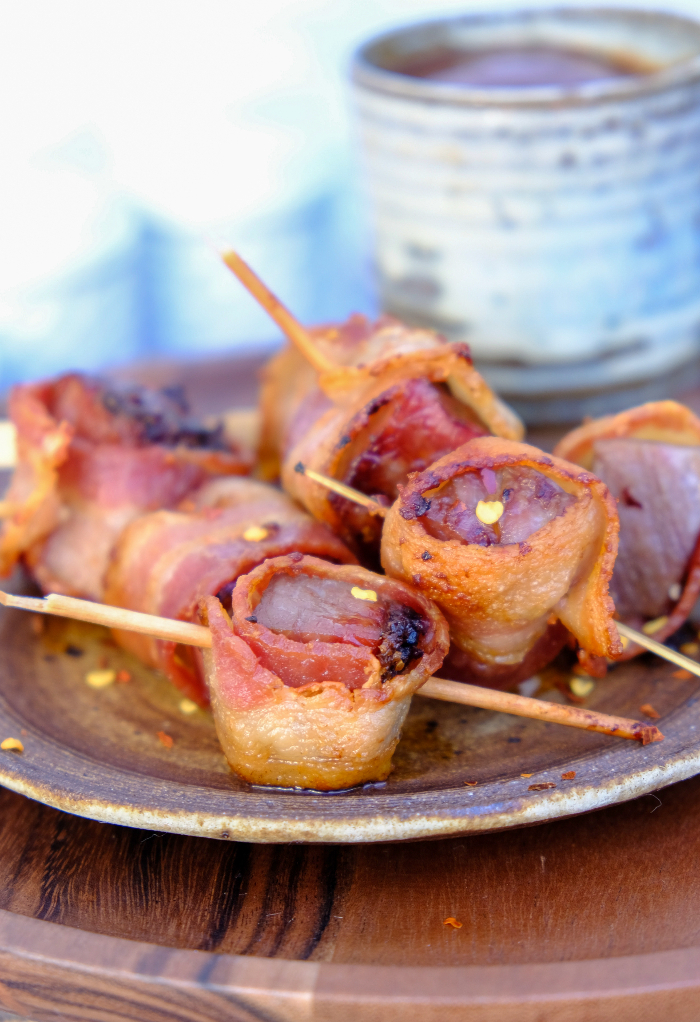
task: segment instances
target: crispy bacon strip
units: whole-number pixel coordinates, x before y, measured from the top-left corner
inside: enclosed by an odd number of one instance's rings
[[[332,406],[332,402],[318,387],[318,373],[294,344],[289,343],[265,365],[261,377],[260,403],[261,417],[261,432],[258,453],[258,471],[262,479],[273,481],[280,477],[283,454],[290,448],[289,427],[296,416],[296,429],[302,436],[323,412]],[[366,317],[355,314],[340,326],[321,326],[308,331],[321,351],[342,366],[352,360],[353,352],[360,350],[372,334],[372,325]]]
[[[676,446],[697,446],[700,442],[700,419],[687,407],[675,401],[667,400],[647,403],[617,414],[590,421],[571,431],[559,441],[554,452],[556,456],[575,463],[591,471],[595,455],[594,448],[595,441],[626,438],[669,444]]]
[[[490,437],[474,439],[409,480],[386,517],[382,542],[382,564],[389,575],[410,581],[439,605],[449,620],[455,653],[450,667],[485,683],[512,684],[525,668],[530,675],[551,659],[566,638],[566,629],[575,636],[581,648],[579,658],[588,665],[594,657],[615,657],[622,651],[612,616],[614,606],[607,592],[617,549],[618,521],[614,501],[600,480],[570,464],[524,444]]]
[[[251,783],[334,791],[386,778],[412,695],[441,664],[449,642],[446,621],[432,603],[406,585],[354,566],[333,566],[315,558],[295,555],[271,559],[240,579],[233,593],[231,621],[215,598],[205,601],[213,647],[204,654],[217,734],[232,769]]]
[[[473,437],[494,433],[516,439],[522,436],[522,427],[516,417],[496,398],[473,367],[466,345],[450,344],[429,331],[412,331],[393,321],[384,321],[353,353],[353,359],[368,358],[320,375],[318,394],[308,396],[288,426],[282,474],[284,487],[316,517],[325,522],[357,551],[378,550],[380,524],[350,502],[331,494],[308,478],[294,472],[297,463],[340,480],[389,504],[398,496],[398,487],[411,471],[419,471]]]
[[[360,315],[352,315],[345,323],[334,326],[319,327],[309,331],[320,351],[338,365],[337,370],[319,375],[291,344],[268,362],[263,372],[260,400],[262,424],[259,458],[264,478],[275,478],[279,475],[286,454],[309,430],[315,421],[334,404],[346,404],[367,387],[367,382],[382,372],[387,359],[392,366],[396,358],[409,360],[420,353],[436,349],[445,356],[453,349],[467,353],[468,373],[462,366],[452,382],[458,398],[473,410],[488,432],[519,439],[522,435],[522,425],[512,411],[496,398],[472,366],[465,345],[453,345],[432,331],[413,329],[386,315],[374,323]]]
[[[180,394],[113,385],[73,373],[51,381],[15,387],[10,397],[10,415],[18,430],[18,463],[3,507],[5,523],[0,540],[0,573],[7,575],[22,555],[44,590],[101,599],[104,574],[114,542],[127,523],[145,510],[174,505],[211,474],[248,473],[251,464],[223,441],[221,431],[205,429],[187,419]]]
[[[673,401],[652,402],[619,414],[592,421],[566,435],[559,443],[555,452],[590,468],[606,483],[617,500],[620,519],[620,547],[610,588],[620,618],[638,629],[646,618],[658,621],[652,637],[662,642],[684,623],[700,594],[700,421],[688,408]],[[623,653],[626,659],[643,651],[632,642]]]
[[[189,621],[197,621],[199,603],[205,596],[216,595],[228,606],[238,576],[250,571],[265,559],[298,550],[341,563],[352,563],[356,560],[343,543],[277,489],[254,480],[231,477],[212,481],[188,497],[180,511],[163,510],[140,516],[126,528],[116,546],[107,578],[105,603],[155,615]],[[183,692],[203,705],[208,701],[200,654],[194,649],[127,631],[115,633],[119,643],[147,663],[163,671]]]

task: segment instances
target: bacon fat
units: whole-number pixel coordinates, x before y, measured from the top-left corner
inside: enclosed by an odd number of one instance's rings
[[[614,502],[601,480],[575,466],[529,446],[497,438],[487,437],[474,439],[409,480],[385,520],[382,542],[382,563],[388,575],[410,581],[439,605],[447,617],[463,674],[488,683],[509,684],[521,677],[524,662],[530,674],[549,661],[566,638],[560,624],[575,636],[581,648],[580,659],[617,656],[622,650],[612,616],[614,606],[607,592],[617,549],[618,521]],[[502,503],[503,512],[497,523],[485,524],[476,514],[478,501]],[[539,643],[542,659],[537,664],[531,653]]]
[[[8,574],[21,555],[43,589],[101,600],[105,570],[115,541],[127,523],[143,511],[173,506],[211,474],[244,474],[250,470],[250,462],[223,442],[220,431],[207,430],[187,419],[180,394],[107,384],[78,374],[70,374],[51,381],[15,387],[10,396],[9,414],[17,429],[18,462],[5,502],[5,521],[0,543],[0,573]]]
[[[219,739],[233,771],[252,783],[332,791],[386,778],[412,694],[439,668],[449,644],[447,624],[435,605],[408,586],[355,566],[334,566],[318,559],[294,554],[269,560],[239,580],[233,593],[231,621],[216,598],[205,601],[214,645],[205,655],[212,706]],[[408,661],[396,660],[397,649]]]

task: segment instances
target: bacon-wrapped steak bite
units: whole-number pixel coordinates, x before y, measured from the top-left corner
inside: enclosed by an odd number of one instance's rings
[[[355,563],[355,558],[341,540],[292,502],[284,493],[264,483],[233,477],[211,481],[189,496],[180,511],[163,510],[140,516],[126,528],[117,544],[107,576],[105,602],[128,609],[188,621],[197,621],[199,603],[203,597],[216,594],[228,608],[237,578],[268,558],[300,550],[339,563]],[[115,632],[118,642],[148,664],[161,670],[187,695],[203,705],[208,700],[200,651],[133,632]]]
[[[525,444],[490,437],[474,439],[409,480],[385,520],[382,542],[382,563],[388,575],[410,581],[440,606],[448,619],[455,651],[450,666],[487,684],[511,685],[546,664],[562,646],[568,629],[580,644],[579,658],[590,665],[592,657],[616,657],[622,650],[612,617],[614,606],[607,592],[617,549],[618,520],[614,503],[604,484],[591,474]]]
[[[261,429],[258,453],[258,474],[265,480],[274,481],[280,476],[283,457],[295,441],[290,435],[290,426],[294,421],[294,434],[297,439],[305,434],[322,414],[332,406],[332,401],[318,388],[318,374],[294,344],[290,343],[268,361],[262,370],[260,395]],[[375,328],[365,316],[353,313],[346,322],[337,326],[323,326],[309,329],[308,333],[320,351],[342,366],[352,360],[353,354],[363,348]]]
[[[231,620],[214,597],[205,602],[214,645],[204,654],[217,734],[232,769],[251,783],[332,791],[386,778],[412,694],[440,667],[449,644],[447,624],[436,606],[409,586],[354,566],[334,566],[317,559],[294,554],[267,561],[239,580],[233,592]]]
[[[321,375],[318,385],[333,403],[310,428],[305,418],[302,430],[294,420],[288,430],[291,443],[284,460],[282,479],[288,491],[357,550],[377,556],[382,523],[358,506],[332,493],[294,470],[297,464],[331,476],[389,505],[398,496],[398,488],[410,472],[419,471],[472,438],[493,433],[516,439],[522,435],[522,426],[513,414],[499,402],[472,366],[467,346],[448,343],[428,331],[412,331],[391,323],[371,337],[374,345],[385,333],[388,352],[366,365],[342,367]],[[308,415],[304,405],[299,415]]]
[[[221,429],[206,429],[187,417],[181,393],[108,383],[78,374],[70,374],[50,381],[16,387],[10,395],[10,416],[17,428],[18,462],[4,505],[5,520],[0,542],[0,574],[8,574],[21,555],[43,589],[101,600],[104,574],[115,541],[127,523],[143,511],[174,506],[210,475],[246,474],[251,463],[224,441]]]
[[[604,481],[617,501],[620,524],[619,549],[610,587],[619,618],[638,627],[646,618],[659,622],[652,635],[661,641],[678,629],[692,609],[700,593],[700,420],[687,408],[673,401],[652,402],[619,414],[590,422],[564,437],[555,452],[589,468]],[[641,652],[638,646],[629,646],[624,655]]]

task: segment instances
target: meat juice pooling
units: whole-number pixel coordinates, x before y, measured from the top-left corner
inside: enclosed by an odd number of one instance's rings
[[[396,30],[368,42],[357,52],[352,73],[380,297],[384,309],[409,322],[441,329],[451,340],[466,340],[489,383],[529,421],[571,421],[665,395],[688,379],[688,366],[696,358],[700,305],[700,261],[697,257],[700,196],[695,174],[700,152],[700,23],[673,15],[628,9],[572,9],[456,17]]]

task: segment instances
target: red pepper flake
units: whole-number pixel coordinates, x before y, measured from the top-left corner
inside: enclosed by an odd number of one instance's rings
[[[561,773],[562,780],[573,780],[576,776],[576,771],[572,770]]]
[[[533,776],[533,774],[531,773],[521,773],[520,776],[522,778],[529,778]]]
[[[681,680],[687,680],[693,677],[692,673],[685,669],[680,669],[673,672],[672,675],[675,678]]]
[[[660,715],[651,704],[647,703],[640,706],[640,712],[652,720],[656,720],[660,719]]]
[[[472,787],[477,785],[479,783],[476,781],[465,781],[462,783],[466,786]]]
[[[131,681],[132,678],[131,673],[124,669],[122,669],[117,672],[116,677],[116,681],[119,683],[127,683]]]
[[[455,929],[461,929],[463,924],[454,917],[448,917],[443,921],[443,925],[447,926],[447,925],[451,926]]]
[[[164,747],[168,748],[172,748],[174,743],[174,739],[169,735],[163,731],[158,731],[156,734],[159,740]]]
[[[556,788],[556,783],[552,782],[543,782],[529,785],[528,790],[531,791],[538,791]]]

